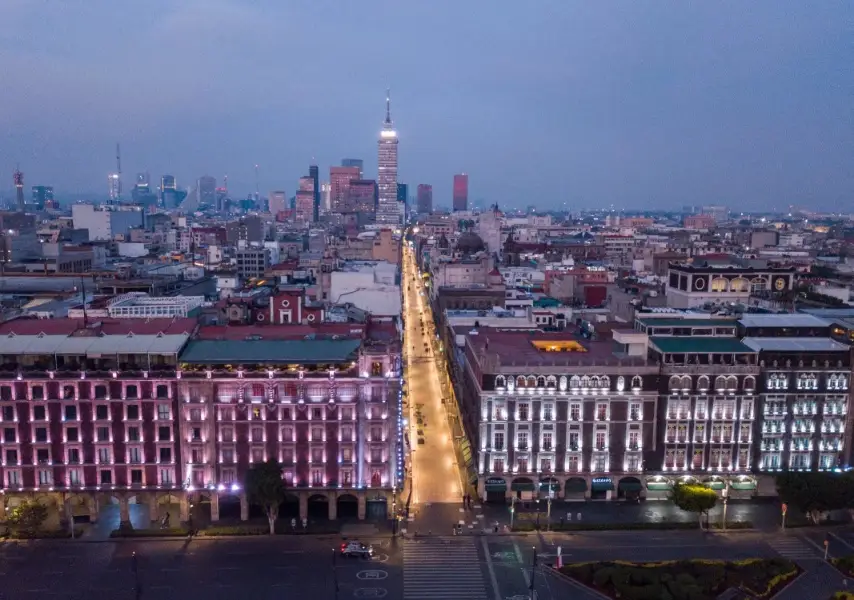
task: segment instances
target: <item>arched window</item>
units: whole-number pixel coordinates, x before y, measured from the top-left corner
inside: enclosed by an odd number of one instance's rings
[[[718,391],[723,391],[726,387],[726,378],[723,376],[717,376],[715,380],[715,390]]]
[[[641,377],[637,375],[633,377],[632,382],[632,389],[635,390],[641,390],[642,388],[642,379]]]
[[[590,387],[593,388],[599,388],[599,380],[598,376],[591,376],[589,380]]]
[[[729,376],[727,379],[727,386],[726,386],[728,390],[736,390],[738,387],[738,381],[737,377],[733,376]]]
[[[495,387],[498,388],[504,388],[506,384],[505,376],[499,375],[496,378],[495,383]]]
[[[674,375],[670,377],[669,384],[669,391],[673,392],[678,390],[681,382],[679,377]]]
[[[567,387],[567,377],[565,376],[561,376],[559,380],[559,389],[562,391],[566,391]]]
[[[767,290],[767,283],[764,278],[756,277],[751,280],[750,285],[750,291],[753,293],[762,292]]]
[[[726,279],[722,277],[715,277],[711,283],[711,292],[726,292],[729,287],[728,283]]]
[[[589,388],[590,386],[590,379],[587,375],[581,377],[581,387],[584,388]]]
[[[697,385],[698,389],[704,391],[709,389],[710,381],[708,376],[703,375],[698,378]]]
[[[735,292],[748,292],[750,289],[750,282],[746,279],[742,277],[739,277],[732,280],[730,284],[730,291]]]
[[[537,387],[542,388],[546,387],[546,380],[544,376],[540,376],[537,380]]]
[[[546,387],[552,389],[556,387],[557,381],[555,376],[551,375],[546,378]]]
[[[600,379],[600,388],[608,390],[609,388],[610,390],[610,378],[607,376],[602,376]]]
[[[745,376],[743,385],[746,391],[754,391],[756,388],[756,382],[755,377],[751,376]]]
[[[516,387],[522,389],[526,387],[526,380],[524,376],[518,376],[516,379]]]
[[[621,392],[625,390],[625,377],[623,376],[618,376],[616,385],[617,391],[621,391]]]
[[[692,387],[691,382],[691,377],[689,376],[682,376],[681,386],[683,390],[691,390]]]
[[[535,376],[532,375],[527,378],[527,387],[531,388],[535,388],[537,385],[537,380]]]
[[[578,389],[581,385],[581,379],[576,375],[577,376],[572,376],[570,380],[570,388],[573,389]]]

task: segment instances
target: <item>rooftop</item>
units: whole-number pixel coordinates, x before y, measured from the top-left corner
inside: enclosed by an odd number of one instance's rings
[[[741,317],[738,323],[747,328],[801,328],[814,327],[818,328],[827,327],[829,322],[812,314],[798,313],[788,313],[786,314],[747,314]]]
[[[180,360],[185,363],[208,364],[249,364],[253,363],[272,364],[312,364],[349,362],[356,358],[356,354],[362,343],[361,339],[331,340],[259,340],[226,341],[222,340],[192,340],[181,353]]]
[[[744,344],[756,351],[827,352],[830,351],[849,352],[851,347],[828,338],[788,337],[747,337],[743,339]]]
[[[756,351],[735,338],[721,337],[696,337],[692,336],[682,337],[668,337],[655,336],[650,338],[650,343],[654,348],[663,353],[673,354],[694,353],[717,353],[728,354],[751,353]]]
[[[279,340],[302,340],[309,336],[320,338],[336,336],[361,339],[365,331],[365,325],[360,323],[322,323],[315,325],[292,324],[282,325],[212,325],[200,327],[194,339],[198,340],[227,341],[263,340],[268,341]]]
[[[686,328],[732,327],[736,325],[736,319],[716,318],[677,318],[655,317],[648,318],[638,317],[637,320],[645,326],[649,327]]]

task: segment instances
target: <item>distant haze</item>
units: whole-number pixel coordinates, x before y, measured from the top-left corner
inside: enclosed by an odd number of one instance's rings
[[[325,180],[330,166],[345,157],[364,158],[367,178],[376,176],[376,138],[384,117],[385,88],[391,87],[392,113],[400,138],[400,179],[413,193],[418,183],[433,184],[435,205],[450,205],[453,174],[469,174],[469,198],[507,206],[569,207],[674,208],[689,204],[721,204],[755,210],[796,205],[828,209],[854,206],[854,44],[851,37],[854,3],[843,1],[660,2],[447,0],[374,0],[363,2],[316,0],[149,0],[145,2],[3,0],[0,33],[0,190],[9,190],[18,162],[28,185],[54,185],[58,192],[106,192],[106,174],[115,169],[115,142],[121,142],[125,191],[131,189],[136,171],[150,171],[153,183],[167,172],[185,187],[202,175],[227,176],[235,197],[255,191],[254,166],[257,162],[261,191],[286,190],[291,195],[314,157]]]

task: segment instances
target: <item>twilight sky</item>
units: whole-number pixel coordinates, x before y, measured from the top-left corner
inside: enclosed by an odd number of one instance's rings
[[[433,184],[435,204],[449,205],[453,173],[470,173],[470,199],[510,206],[562,207],[675,208],[687,204],[719,203],[756,210],[795,205],[851,211],[854,198],[854,4],[847,0],[672,1],[476,0],[148,0],[144,2],[0,0],[0,190],[7,195],[18,162],[28,185],[51,184],[63,192],[106,192],[106,174],[115,168],[114,143],[121,141],[126,191],[136,171],[176,174],[180,185],[190,185],[200,174],[227,175],[235,196],[254,191],[253,165],[259,163],[261,191],[284,188],[290,195],[314,156],[326,180],[329,166],[344,157],[364,157],[367,178],[376,175],[376,137],[383,119],[385,88],[392,88],[392,114],[400,135],[400,182]]]

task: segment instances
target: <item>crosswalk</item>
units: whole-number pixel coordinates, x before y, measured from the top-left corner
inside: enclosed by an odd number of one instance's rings
[[[818,551],[798,536],[775,536],[767,541],[771,548],[784,558],[792,560],[807,560],[822,559]]]
[[[404,589],[403,600],[487,600],[487,589],[481,569],[475,537],[440,538],[406,540],[404,547],[403,566]]]

